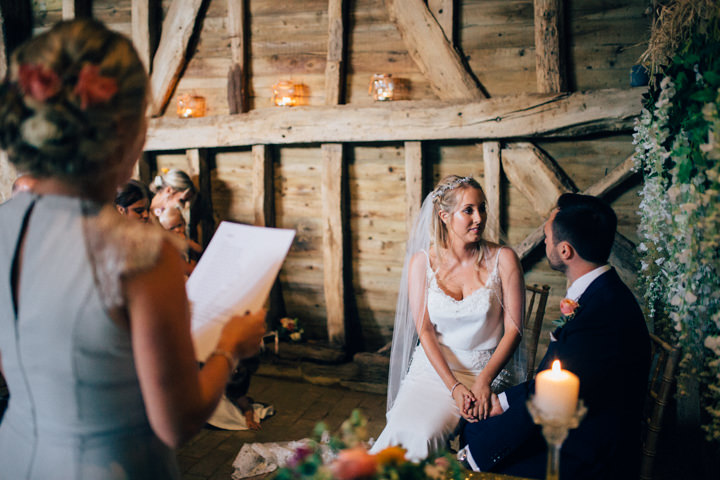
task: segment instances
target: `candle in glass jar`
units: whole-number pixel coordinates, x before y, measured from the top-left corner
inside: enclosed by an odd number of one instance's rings
[[[544,417],[561,419],[570,417],[576,413],[579,389],[579,378],[571,372],[561,369],[561,365],[559,360],[555,360],[552,365],[552,369],[542,371],[537,374],[535,384],[535,394],[534,401],[535,405],[542,413]]]

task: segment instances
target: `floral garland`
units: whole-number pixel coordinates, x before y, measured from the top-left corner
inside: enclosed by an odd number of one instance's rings
[[[682,349],[680,392],[683,385],[683,377],[698,377],[701,383],[704,407],[710,418],[703,427],[709,439],[720,440],[720,143],[720,55],[712,51],[713,42],[696,36],[688,40],[686,51],[675,57],[665,69],[659,87],[651,90],[645,100],[645,107],[635,127],[636,168],[644,173],[644,184],[641,194],[639,234],[642,240],[638,248],[642,257],[640,283],[644,293],[648,315],[657,333],[675,340]]]

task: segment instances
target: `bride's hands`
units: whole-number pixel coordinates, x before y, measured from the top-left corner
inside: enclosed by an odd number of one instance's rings
[[[471,415],[478,419],[485,419],[490,416],[492,407],[491,400],[492,391],[491,391],[489,383],[479,379],[474,384],[471,391],[476,400],[470,412]]]
[[[452,393],[453,398],[460,411],[462,417],[466,419],[469,422],[476,422],[477,418],[472,416],[470,413],[472,406],[475,402],[475,397],[472,391],[468,389],[465,385],[459,383]]]

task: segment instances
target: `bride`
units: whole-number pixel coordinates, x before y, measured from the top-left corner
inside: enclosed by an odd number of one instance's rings
[[[389,374],[387,425],[370,451],[375,453],[389,446],[400,445],[407,450],[406,457],[415,462],[443,448],[461,417],[471,422],[488,417],[491,407],[491,393],[497,393],[525,379],[524,365],[520,349],[525,294],[523,274],[518,257],[512,249],[484,240],[483,235],[488,216],[484,193],[475,178],[452,175],[443,179],[426,198],[408,244],[396,314]]]

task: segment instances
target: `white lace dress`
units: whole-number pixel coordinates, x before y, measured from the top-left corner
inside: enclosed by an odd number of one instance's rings
[[[435,274],[428,265],[428,286],[427,307],[430,320],[434,326],[443,356],[457,379],[470,389],[476,377],[488,362],[504,333],[504,327],[501,315],[501,286],[497,268],[499,253],[493,260],[494,266],[486,285],[459,301],[449,296],[439,287]],[[387,413],[387,425],[371,449],[371,453],[376,453],[389,446],[399,445],[407,450],[406,456],[409,460],[418,461],[439,450],[445,449],[447,440],[457,425],[460,418],[460,412],[447,388],[425,354],[421,344],[415,349],[409,370],[403,381],[392,408]],[[492,384],[492,390],[497,393],[511,386],[514,382],[507,370],[502,370]]]

